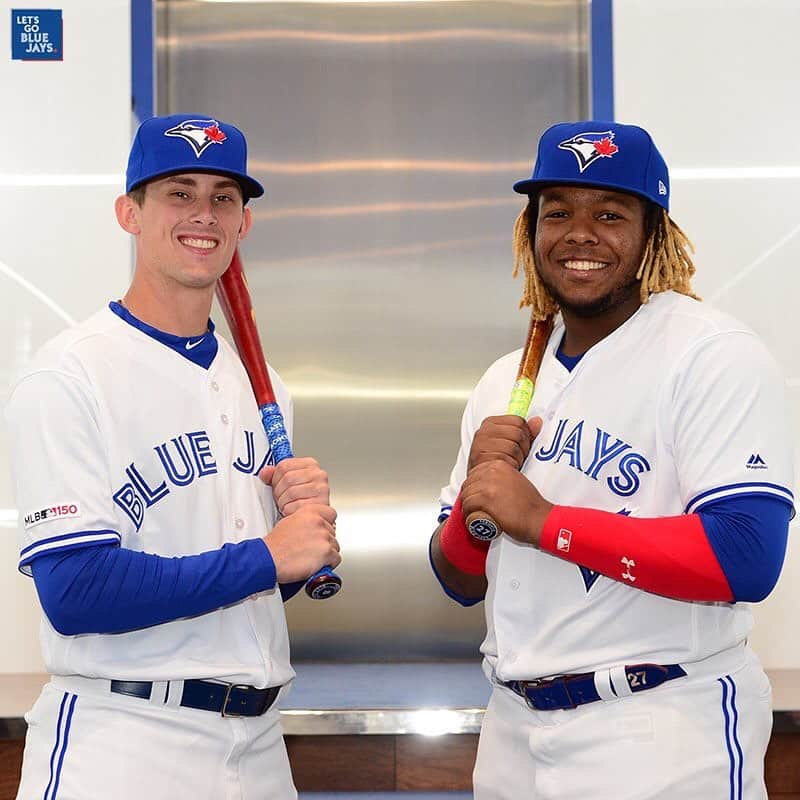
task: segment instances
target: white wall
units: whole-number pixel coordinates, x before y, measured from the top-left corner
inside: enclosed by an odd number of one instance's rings
[[[124,188],[123,175],[131,136],[130,19],[129,0],[58,0],[54,3],[0,1],[0,108],[4,109],[0,131],[0,340],[8,344],[0,350],[0,404],[5,404],[13,374],[41,344],[66,325],[65,318],[82,319],[109,300],[120,296],[129,277],[131,259],[128,238],[118,227],[113,215],[113,200]],[[5,424],[0,430],[0,673],[43,670],[38,645],[38,608],[31,582],[17,573],[18,547]],[[11,9],[43,7],[63,9],[64,60],[60,62],[11,61]]]
[[[786,371],[794,420],[795,451],[800,459],[800,361],[796,320],[800,274],[800,217],[796,200],[800,191],[800,150],[797,146],[800,112],[797,102],[800,55],[796,39],[800,26],[800,4],[795,0],[614,0],[614,34],[615,117],[622,122],[637,122],[650,130],[672,171],[672,214],[696,245],[697,289],[703,297],[735,315],[761,334]],[[800,543],[796,524],[792,525],[787,561],[779,586],[767,601],[754,608],[757,626],[751,642],[768,668],[800,667],[800,637],[791,634],[800,583]]]

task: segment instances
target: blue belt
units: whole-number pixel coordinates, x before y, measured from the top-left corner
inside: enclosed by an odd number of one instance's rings
[[[531,681],[512,681],[499,683],[524,698],[530,708],[542,711],[565,709],[573,709],[580,705],[602,700],[595,687],[594,673],[584,673]],[[663,665],[646,663],[626,666],[625,673],[630,691],[635,693],[655,688],[667,681],[686,676],[686,673],[679,664]],[[612,684],[612,691],[616,692]]]
[[[271,707],[277,697],[281,687],[269,687],[261,690],[251,686],[220,683],[202,680],[184,680],[180,706],[216,712],[226,717],[250,717],[262,715]],[[145,699],[151,699],[153,682],[111,680],[110,692]]]

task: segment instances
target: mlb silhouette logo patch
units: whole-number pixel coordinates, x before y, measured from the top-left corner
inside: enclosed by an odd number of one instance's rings
[[[619,147],[614,143],[615,133],[611,130],[603,132],[588,132],[582,133],[560,143],[557,148],[571,152],[576,158],[579,168],[581,174],[592,164],[603,158],[611,158],[619,152]]]
[[[571,544],[572,534],[570,530],[561,528],[559,531],[556,546],[558,551],[563,552],[569,552]]]
[[[63,32],[62,9],[11,9],[12,60],[32,61],[46,60],[63,61]]]
[[[189,144],[199,159],[203,152],[213,145],[222,145],[227,139],[226,134],[221,130],[217,121],[212,119],[206,120],[187,120],[164,132],[164,136],[181,138]]]

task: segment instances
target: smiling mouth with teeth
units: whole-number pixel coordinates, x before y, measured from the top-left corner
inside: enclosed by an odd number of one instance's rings
[[[217,245],[217,241],[206,239],[200,239],[185,237],[181,237],[180,240],[182,244],[201,249],[214,249]]]
[[[608,266],[607,262],[586,261],[582,260],[578,261],[569,261],[564,262],[565,269],[580,271],[592,271],[602,269]]]

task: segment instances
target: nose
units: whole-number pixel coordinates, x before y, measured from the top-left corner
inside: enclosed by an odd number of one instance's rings
[[[599,239],[592,219],[586,215],[576,214],[571,219],[571,223],[564,235],[567,243],[580,245],[597,244]]]
[[[209,225],[216,224],[217,220],[216,212],[211,198],[198,198],[192,207],[191,221],[198,224]]]

